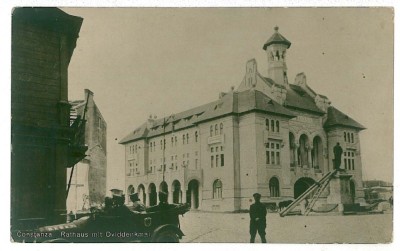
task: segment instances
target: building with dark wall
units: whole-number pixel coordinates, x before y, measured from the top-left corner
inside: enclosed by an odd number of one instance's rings
[[[68,66],[74,50],[83,19],[79,17],[71,16],[56,8],[15,8],[12,14],[12,41],[11,96],[11,141],[12,145],[11,160],[11,224],[15,227],[24,222],[31,222],[35,218],[35,224],[46,224],[59,222],[65,219],[66,207],[66,173],[67,169],[83,158],[86,150],[84,143],[84,121],[81,117],[70,123],[70,105],[68,101]]]
[[[90,90],[85,89],[84,94],[85,100],[78,100],[70,101],[71,107],[71,115],[83,117],[86,109],[86,114],[85,143],[89,149],[86,152],[86,157],[77,163],[71,177],[71,170],[68,171],[67,177],[68,181],[71,179],[71,184],[67,200],[67,208],[68,212],[73,211],[73,212],[90,208],[90,206],[95,206],[103,203],[106,192],[107,158],[107,124],[93,98],[94,94]]]

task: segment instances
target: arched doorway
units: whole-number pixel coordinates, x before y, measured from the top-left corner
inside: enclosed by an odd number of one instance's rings
[[[276,177],[272,177],[269,181],[269,187],[270,193],[270,197],[280,197],[280,194],[279,181]]]
[[[294,197],[295,199],[299,197],[302,194],[311,186],[316,182],[311,178],[308,177],[304,177],[297,180],[294,185]],[[312,196],[311,194],[310,197]]]
[[[316,169],[323,170],[323,149],[321,137],[317,136],[313,138],[313,146],[311,154],[312,158],[312,167]]]
[[[164,181],[160,183],[159,189],[160,193],[161,191],[167,193],[168,198],[169,196],[168,186],[167,183]]]
[[[157,194],[156,187],[154,183],[151,183],[149,186],[148,190],[149,192],[149,205],[152,206],[156,205],[157,203]]]
[[[187,198],[187,202],[189,202],[191,206],[192,209],[197,209],[199,206],[199,181],[195,180],[191,180],[188,185]]]
[[[127,191],[127,196],[128,198],[130,194],[134,193],[135,190],[133,185],[129,185]]]
[[[301,167],[306,166],[308,166],[309,162],[308,155],[308,144],[309,146],[308,137],[304,134],[303,133],[300,137],[299,141],[298,156],[298,162]]]
[[[172,183],[173,199],[173,203],[182,203],[182,196],[181,185],[179,181],[177,180],[176,180]]]
[[[138,194],[139,198],[142,202],[142,203],[146,205],[146,197],[145,188],[143,184],[140,184],[138,187]]]
[[[355,184],[353,180],[350,180],[350,193],[352,200],[353,205],[355,202],[356,192],[356,188]]]

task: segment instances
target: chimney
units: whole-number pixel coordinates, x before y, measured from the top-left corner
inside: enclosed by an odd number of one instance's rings
[[[87,89],[84,89],[84,97],[85,101],[88,100],[88,105],[93,102],[93,98],[94,94],[91,90]]]
[[[155,115],[153,119],[153,115],[150,114],[148,119],[147,122],[147,128],[151,128],[153,127],[156,116]]]

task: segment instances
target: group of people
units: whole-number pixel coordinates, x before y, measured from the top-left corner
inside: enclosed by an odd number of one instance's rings
[[[117,215],[128,215],[139,212],[154,211],[161,210],[167,207],[168,203],[167,198],[168,200],[168,194],[162,191],[158,193],[159,200],[159,204],[156,206],[148,208],[141,202],[138,193],[133,193],[129,195],[132,205],[124,205],[125,200],[125,196],[122,190],[116,189],[111,189],[112,197],[106,197],[103,211],[110,214]]]

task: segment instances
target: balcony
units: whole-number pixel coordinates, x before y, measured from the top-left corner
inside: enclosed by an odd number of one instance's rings
[[[208,137],[208,141],[207,139],[208,145],[219,143],[224,143],[225,138],[224,135],[224,134],[220,135],[217,135]]]
[[[71,117],[70,122],[70,126],[69,131],[70,129],[69,138],[70,140],[68,148],[68,161],[67,166],[69,167],[73,166],[81,160],[86,157],[86,152],[88,148],[85,144],[85,130],[86,120],[83,119],[79,116],[75,117]]]
[[[270,140],[269,139],[279,140],[283,140],[283,139],[280,133],[278,132],[273,132],[265,130],[264,131],[264,143],[266,143]]]
[[[345,149],[349,150],[353,150],[355,151],[359,148],[357,148],[357,143],[353,143],[345,142]]]

